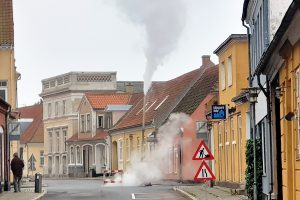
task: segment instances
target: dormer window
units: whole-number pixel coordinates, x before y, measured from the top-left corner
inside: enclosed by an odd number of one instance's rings
[[[97,128],[104,128],[104,123],[102,122],[104,122],[103,118],[105,118],[101,115],[97,116]]]
[[[85,130],[85,115],[81,115],[80,120],[80,131],[82,134]]]

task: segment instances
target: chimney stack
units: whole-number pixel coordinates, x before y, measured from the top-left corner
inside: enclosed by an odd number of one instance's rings
[[[210,55],[203,55],[202,58],[202,66],[207,66],[211,64]]]

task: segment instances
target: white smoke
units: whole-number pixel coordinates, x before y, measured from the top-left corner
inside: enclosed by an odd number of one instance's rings
[[[128,17],[131,21],[139,25],[143,26],[146,36],[146,44],[144,52],[147,60],[146,69],[144,73],[144,93],[146,94],[151,84],[152,78],[158,66],[163,64],[164,59],[176,48],[179,38],[184,28],[186,21],[187,10],[186,3],[182,0],[115,0],[116,3],[121,9]]]
[[[140,152],[136,152],[132,155],[130,165],[131,163],[131,167],[125,171],[123,178],[123,186],[134,186],[141,185],[146,183],[153,182],[152,183],[157,181],[162,180],[164,172],[166,172],[168,168],[168,158],[169,148],[173,146],[174,138],[180,133],[181,129],[190,119],[186,114],[180,113],[175,113],[177,114],[172,114],[166,124],[159,128],[158,133],[159,138],[158,143],[156,143],[155,149],[150,152],[148,148],[147,149],[145,158],[142,162]]]

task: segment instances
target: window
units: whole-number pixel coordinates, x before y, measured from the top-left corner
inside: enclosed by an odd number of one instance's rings
[[[225,90],[226,85],[225,80],[225,67],[224,63],[221,63],[220,68],[220,72],[221,80],[220,78],[221,82],[221,89],[224,90]]]
[[[219,155],[218,153],[219,160],[218,158],[219,164],[219,180],[223,179],[222,178],[222,159],[223,161],[222,156],[223,156],[222,151],[223,153],[222,148],[223,148],[222,141],[222,129],[221,122],[218,123],[218,128],[219,144],[219,153],[218,151]]]
[[[63,107],[62,111],[64,116],[66,113],[66,100],[64,100],[62,101]]]
[[[57,138],[56,142],[57,152],[61,151],[60,150],[60,135],[58,130],[56,133],[56,140]]]
[[[230,57],[228,57],[227,64],[227,80],[228,86],[232,86],[232,58]]]
[[[58,102],[55,102],[55,115],[57,118],[58,114]]]
[[[86,127],[87,125],[86,129],[88,133],[89,132],[91,131],[91,123],[90,114],[87,114],[86,118],[88,119],[86,119],[87,121]]]
[[[99,128],[103,128],[103,116],[97,116],[97,127]]]
[[[175,146],[174,151],[174,167],[173,165],[174,169],[174,173],[178,173],[178,150]]]
[[[51,103],[48,103],[48,116],[50,119],[51,115],[51,111],[52,107],[51,109]]]
[[[140,153],[140,139],[141,138],[137,137],[137,152]]]
[[[231,153],[232,159],[231,158],[232,172],[232,181],[235,181],[235,159],[236,161],[235,157],[236,145],[235,136],[235,132],[234,127],[235,129],[234,119],[232,116],[230,119],[231,136],[232,146],[231,145],[232,149],[231,147],[232,155]]]
[[[7,81],[5,81],[1,80],[0,83],[0,98],[1,98],[6,101],[7,101]]]
[[[74,164],[75,158],[74,151],[74,147],[70,147],[70,156],[71,154],[70,159],[70,163]]]
[[[40,152],[40,166],[43,166],[44,164],[44,152],[42,149]]]
[[[81,163],[81,159],[80,148],[78,145],[76,148],[76,163]]]
[[[129,161],[130,159],[130,143],[128,137],[126,140],[126,160]]]
[[[169,160],[168,165],[168,172],[171,173],[172,173],[173,168],[172,170],[173,166],[173,153],[172,148],[169,148],[169,157],[168,162]]]
[[[297,144],[298,154],[297,159],[300,159],[300,70],[299,68],[296,72],[296,98],[297,120]]]
[[[235,140],[235,136],[234,125],[234,121],[233,117],[231,118],[230,118],[231,132],[231,139],[233,143]]]
[[[67,144],[66,146],[67,136],[67,131],[65,130],[63,130],[64,144],[64,151],[67,151],[67,146],[66,148]]]
[[[266,140],[265,125],[264,121],[262,121],[260,127],[261,131],[260,129],[262,141],[262,151],[263,167],[263,175],[267,174],[266,173]]]
[[[85,130],[85,115],[81,115],[80,120],[81,124],[80,122],[80,131],[82,134]]]
[[[52,153],[52,132],[49,132],[49,153]]]
[[[123,142],[124,141],[120,140],[117,142],[119,143],[118,146],[118,157],[119,161],[123,161]]]
[[[242,120],[241,115],[238,115],[237,118],[238,122],[237,120],[238,126],[237,124],[238,128],[238,137],[237,135],[238,144],[239,160],[238,158],[239,173],[240,175],[239,180],[241,183],[243,179],[242,176],[243,172],[242,171],[242,161],[241,163],[242,159]]]

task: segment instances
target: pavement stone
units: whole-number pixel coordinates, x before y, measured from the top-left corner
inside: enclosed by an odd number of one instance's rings
[[[13,189],[10,191],[5,191],[1,193],[0,194],[0,200],[7,200],[11,199],[16,200],[37,200],[42,198],[47,192],[46,190],[42,190],[44,191],[41,193],[36,193],[35,194],[34,189],[22,189],[21,192],[15,193]]]
[[[229,192],[219,187],[208,187],[200,185],[195,185],[191,186],[177,186],[173,189],[182,193],[188,197],[193,200],[240,200],[245,200],[249,199],[245,196],[241,195],[233,195]]]

